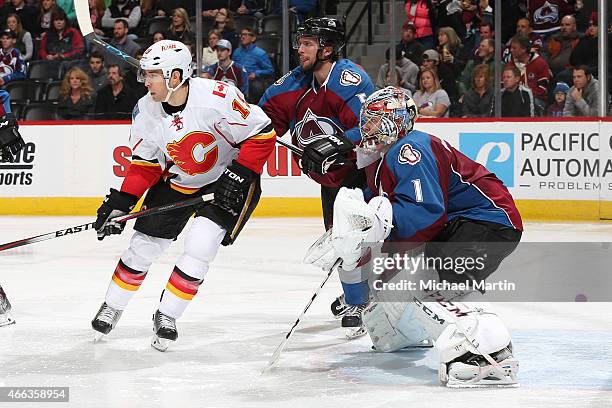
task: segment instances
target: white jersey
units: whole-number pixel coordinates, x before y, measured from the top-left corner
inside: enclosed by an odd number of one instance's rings
[[[171,187],[185,193],[191,193],[217,180],[224,170],[239,153],[238,145],[250,137],[260,134],[272,122],[257,105],[249,105],[240,91],[235,87],[223,82],[200,78],[190,78],[189,83],[189,94],[184,110],[175,114],[166,114],[160,102],[154,102],[149,93],[140,99],[134,110],[132,126],[130,132],[130,142],[133,153],[132,163],[143,165],[160,165],[165,177],[170,179]]]

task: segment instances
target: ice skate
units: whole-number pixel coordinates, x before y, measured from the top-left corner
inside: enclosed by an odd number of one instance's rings
[[[174,341],[178,338],[178,332],[177,332],[175,319],[157,310],[153,316],[153,321],[154,325],[153,330],[154,334],[151,343],[152,347],[162,352],[166,351],[170,343]]]
[[[440,381],[450,388],[461,388],[520,387],[517,378],[519,366],[518,360],[513,356],[511,344],[509,346],[495,353],[491,353],[491,357],[497,364],[493,365],[483,356],[469,353],[448,364],[443,364],[444,368],[440,370]]]
[[[344,294],[342,294],[334,300],[331,305],[331,310],[334,317],[334,318],[339,319],[343,317],[347,312],[350,308],[348,304],[345,302],[345,298]]]
[[[94,342],[98,342],[104,335],[106,335],[114,328],[122,314],[122,311],[108,306],[105,301],[101,306],[99,310],[94,318],[91,323],[92,327],[95,331],[94,336]]]
[[[8,326],[16,323],[10,312],[11,311],[7,311],[3,313],[0,312],[0,327]]]
[[[11,325],[16,323],[12,316],[10,312],[12,307],[1,286],[0,287],[0,327]]]
[[[361,305],[347,305],[348,309],[344,314],[342,318],[342,327],[346,328],[345,333],[347,339],[353,339],[362,336],[368,332],[363,324],[362,315],[363,310],[367,307],[368,303]]]

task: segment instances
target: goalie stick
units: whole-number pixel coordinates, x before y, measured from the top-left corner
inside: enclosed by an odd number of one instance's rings
[[[313,295],[301,313],[291,327],[280,344],[278,345],[273,354],[266,367],[262,371],[262,375],[269,371],[278,361],[282,352],[300,321],[303,317],[315,299],[318,295],[325,284],[328,280],[334,270],[341,264],[342,260],[341,258],[338,258],[331,268],[327,272],[326,276]]]
[[[114,222],[125,222],[129,220],[142,217],[165,212],[180,208],[191,206],[212,201],[214,197],[214,193],[210,193],[203,196],[199,196],[191,199],[161,206],[155,207],[113,218]],[[22,246],[38,242],[52,239],[92,229],[94,222],[75,226],[48,233],[4,244],[0,244],[0,252]]]

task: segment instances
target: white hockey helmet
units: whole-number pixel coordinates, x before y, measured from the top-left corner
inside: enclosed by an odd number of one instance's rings
[[[144,71],[153,70],[161,70],[169,92],[166,102],[170,94],[180,87],[193,73],[191,52],[187,46],[179,41],[167,40],[161,40],[147,48],[140,60],[140,68],[138,77],[139,81],[144,82]],[[181,71],[182,75],[181,83],[174,88],[171,88],[169,82],[173,71],[177,69]]]
[[[362,140],[359,147],[371,151],[375,151],[392,144],[412,130],[415,122],[418,116],[418,111],[415,103],[411,97],[400,88],[390,86],[372,93],[363,103],[360,112],[360,131]]]

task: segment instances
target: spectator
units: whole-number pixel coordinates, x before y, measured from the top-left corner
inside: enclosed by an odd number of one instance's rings
[[[531,44],[528,38],[523,36],[514,36],[511,41],[511,59],[505,67],[516,67],[519,69],[521,84],[526,85],[532,92],[538,116],[541,116],[544,112],[544,108],[546,104],[548,87],[552,75],[547,63],[539,54],[530,51]]]
[[[128,37],[128,22],[124,19],[117,19],[114,23],[113,38],[110,42],[111,45],[129,55],[135,57],[137,52],[140,50],[140,46]],[[107,67],[113,64],[117,64],[123,69],[127,68],[129,65],[126,61],[121,58],[111,54],[109,54],[106,59],[106,63]]]
[[[490,22],[485,22],[480,25],[479,31],[479,40],[473,46],[469,55],[468,62],[475,59],[477,64],[479,63],[478,51],[483,40],[487,39],[494,40],[494,31],[492,26]]]
[[[216,13],[214,27],[220,34],[222,38],[228,40],[232,45],[233,49],[237,48],[239,44],[239,40],[235,30],[235,26],[233,18],[229,12],[228,8],[222,8]]]
[[[52,61],[57,61],[80,58],[84,49],[83,39],[79,31],[69,26],[65,12],[60,8],[55,8],[52,13],[52,25],[50,29],[42,35],[40,46],[39,55],[40,59]]]
[[[10,82],[17,80],[25,79],[26,75],[26,70],[25,63],[18,49],[15,49],[13,46],[16,35],[13,31],[7,29],[3,31],[0,37],[0,40],[2,48],[0,51],[0,86],[3,86]]]
[[[191,29],[191,25],[189,20],[189,16],[184,8],[178,8],[173,11],[172,18],[169,30],[166,33],[166,39],[179,41],[185,44],[193,44],[195,41],[195,35]]]
[[[544,45],[544,39],[541,35],[534,33],[530,25],[529,19],[525,18],[520,18],[516,24],[516,35],[526,36],[530,41],[530,52],[535,52],[540,54],[542,49]],[[506,43],[506,47],[503,54],[502,59],[506,63],[510,60],[511,56],[510,48],[511,44],[511,39]]]
[[[159,3],[155,0],[140,0],[141,16],[141,23],[140,21],[141,26],[146,27],[149,22],[156,17],[161,16],[166,16],[166,13],[159,8]]]
[[[462,39],[466,37],[466,27],[462,20],[463,14],[463,9],[459,0],[437,0],[436,23],[437,27],[447,27],[452,28],[458,37]]]
[[[425,49],[433,49],[435,44],[434,33],[436,29],[435,24],[437,20],[435,14],[435,9],[432,3],[432,0],[405,0],[405,10],[408,21],[414,25],[416,29],[416,40],[421,43]]]
[[[74,7],[74,0],[56,0],[56,5],[62,9],[66,14],[67,18],[68,21],[73,22],[76,20],[76,13]]]
[[[243,2],[240,0],[207,0],[203,2],[203,7],[202,15],[205,17],[216,18],[217,14],[222,10],[228,11],[228,4],[229,6],[229,10],[236,12]]]
[[[495,57],[494,40],[490,39],[483,39],[480,44],[476,59],[472,59],[468,62],[459,79],[459,94],[464,94],[470,87],[473,81],[473,72],[475,65],[484,64],[489,67],[490,78],[494,77],[495,67],[495,63],[494,59]]]
[[[534,117],[534,106],[532,93],[530,89],[521,84],[521,74],[518,68],[514,67],[506,67],[503,72],[502,79],[503,86],[501,100],[502,98],[502,108],[501,106],[502,117]]]
[[[87,72],[89,79],[95,92],[99,91],[102,87],[106,86],[108,83],[107,71],[104,65],[104,54],[97,51],[93,51],[89,58]]]
[[[451,103],[447,93],[442,88],[435,69],[426,68],[421,71],[420,80],[420,89],[412,96],[418,108],[419,115],[431,117],[449,117],[449,108]]]
[[[593,12],[589,21],[587,29],[584,36],[579,41],[571,53],[569,62],[571,66],[575,66],[584,65],[588,66],[593,75],[597,75],[598,71],[598,20],[597,12]]]
[[[113,64],[108,67],[108,76],[109,84],[102,88],[98,91],[95,103],[95,112],[100,118],[107,119],[126,119],[130,118],[134,107],[137,102],[137,98],[133,91],[125,86],[124,81],[124,75],[120,68],[117,64]]]
[[[587,66],[581,65],[573,69],[572,74],[574,85],[569,89],[563,113],[564,117],[591,116],[599,116],[598,110],[599,106],[600,88],[598,80],[593,77]]]
[[[403,80],[401,75],[401,71],[399,67],[395,66],[395,79],[392,78],[390,69],[388,65],[386,65],[383,79],[382,86],[385,87],[389,86],[398,87],[402,88],[407,95],[412,96],[412,91],[406,87]]]
[[[206,78],[227,82],[238,88],[244,95],[248,95],[249,83],[247,71],[243,66],[237,63],[230,58],[232,51],[231,43],[229,41],[222,39],[216,44],[215,48],[218,58],[218,62],[205,68],[202,76]]]
[[[184,7],[189,15],[195,15],[195,1],[175,0],[155,0],[157,10],[156,15],[159,16],[171,16],[174,9]],[[207,0],[202,3],[203,7],[203,11],[207,9],[209,4],[210,4],[215,2],[219,0]],[[226,0],[224,5],[227,5],[228,0]],[[233,2],[234,0],[230,0]]]
[[[575,7],[576,0],[527,0],[527,9],[530,20],[530,24],[536,34],[547,36],[557,33],[559,30],[559,16],[564,16],[573,14]]]
[[[104,0],[88,0],[90,13],[90,19],[95,33],[100,36],[104,36],[104,32],[103,32],[101,24],[102,18],[105,12],[106,6]]]
[[[422,56],[426,49],[420,42],[416,41],[416,28],[413,24],[409,22],[405,22],[402,27],[401,42],[396,46],[404,52],[404,56],[409,59],[413,62],[419,67],[422,63]]]
[[[438,52],[441,57],[440,65],[445,64],[452,68],[457,78],[465,66],[466,60],[465,60],[463,47],[461,41],[452,27],[440,27],[438,34]]]
[[[567,94],[570,88],[566,83],[562,82],[558,82],[554,90],[554,102],[548,106],[546,116],[551,117],[562,117],[565,105]]]
[[[547,51],[545,55],[550,68],[555,76],[565,69],[569,68],[570,62],[570,57],[573,50],[580,40],[582,35],[576,30],[576,19],[572,16],[565,16],[561,21],[560,32],[550,37],[547,46]]]
[[[37,11],[34,7],[26,5],[25,0],[7,0],[3,7],[0,10],[0,18],[2,22],[6,22],[8,15],[12,13],[18,14],[25,30],[31,33],[33,32],[37,32]]]
[[[482,64],[474,67],[472,74],[471,88],[462,96],[463,117],[490,117],[492,113],[492,107],[494,99],[493,91],[491,86],[492,78],[489,66]]]
[[[426,68],[435,70],[438,78],[442,87],[446,92],[451,102],[451,107],[454,109],[458,103],[459,95],[457,84],[457,78],[453,70],[446,64],[439,64],[440,58],[438,52],[432,49],[433,50],[426,50],[422,57],[423,61],[421,68],[421,72]]]
[[[243,29],[242,28],[240,36],[241,44],[239,48],[234,51],[233,59],[245,68],[249,75],[249,80],[263,76],[272,76],[275,74],[271,60],[265,51],[255,45],[256,35],[253,29],[249,27],[247,27]]]
[[[240,7],[236,10],[237,14],[244,15],[254,15],[258,19],[264,18],[265,8],[265,0],[242,0]]]
[[[402,87],[410,90],[410,94],[415,92],[417,83],[417,79],[419,72],[419,67],[411,61],[405,57],[402,50],[396,48],[396,66],[399,70]],[[388,48],[385,54],[387,62],[380,67],[379,70],[376,84],[377,90],[393,84],[388,83],[386,79],[387,75],[390,71],[389,67],[390,51]]]
[[[15,33],[17,37],[14,45],[20,52],[24,60],[28,61],[32,58],[33,54],[33,44],[32,37],[31,33],[25,30],[22,26],[20,16],[12,12],[7,18],[7,28]]]
[[[65,75],[61,85],[58,106],[58,116],[62,119],[67,119],[71,120],[80,119],[85,119],[87,114],[91,113],[93,106],[94,90],[86,73],[78,67],[73,67]]]
[[[166,39],[164,32],[160,31],[156,31],[152,36],[152,43],[155,43],[164,39]]]
[[[218,60],[216,52],[214,48],[220,39],[220,35],[217,31],[213,29],[208,32],[208,46],[203,48],[202,57],[202,66],[205,67],[213,64],[217,62]]]
[[[56,6],[55,0],[42,0],[40,6],[38,17],[38,23],[34,32],[33,32],[37,37],[44,32],[48,30],[51,26],[51,18],[52,12]]]
[[[129,29],[135,29],[139,24],[141,17],[141,10],[137,0],[112,0],[111,4],[106,10],[102,18],[101,27],[107,29],[116,28],[116,21],[125,21]]]

